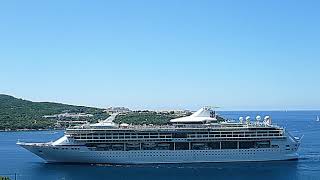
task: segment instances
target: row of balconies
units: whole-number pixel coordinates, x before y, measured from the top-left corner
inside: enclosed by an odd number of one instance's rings
[[[114,129],[110,130],[100,129],[67,129],[67,133],[70,134],[92,134],[106,132],[110,134],[111,133],[120,133],[127,134],[136,133],[140,134],[149,133],[164,133],[173,132],[182,133],[186,131],[189,133],[209,133],[207,132],[214,133],[218,133],[222,132],[224,133],[235,132],[233,133],[241,132],[239,133],[246,132],[248,133],[253,132],[266,132],[268,131],[273,132],[278,131],[282,131],[282,129],[274,129],[276,128],[268,129],[232,129],[228,128],[218,129],[205,128],[191,129],[177,129],[173,128],[163,129],[145,129],[145,128],[140,130],[128,129]]]
[[[96,139],[116,140],[122,139],[125,140],[127,139],[129,140],[142,139],[178,139],[176,138],[172,138],[172,136],[71,136],[77,139],[81,140]],[[277,134],[262,134],[254,135],[256,134],[237,135],[238,134],[232,135],[189,135],[185,138],[181,138],[184,139],[196,139],[211,138],[209,139],[216,138],[245,138],[250,137],[248,138],[256,137],[260,138],[275,137],[282,137],[283,135],[279,133]]]
[[[165,134],[167,135],[161,134],[152,133],[146,134],[148,133],[140,134],[130,134],[124,133],[126,134],[78,134],[74,135],[70,134],[71,136],[78,137],[91,138],[98,139],[102,138],[113,139],[124,139],[149,138],[171,138],[174,136],[171,134]],[[227,133],[223,132],[217,133],[218,132],[212,133],[189,133],[185,135],[186,137],[190,138],[217,137],[252,137],[277,136],[281,136],[284,134],[280,131],[276,133],[260,132],[246,132],[238,133],[240,132],[233,133],[235,132]]]
[[[231,131],[227,132],[223,131],[213,132],[188,132],[186,133],[184,134],[190,135],[242,135],[244,136],[249,134],[250,135],[254,134],[258,135],[261,134],[265,135],[274,134],[282,134],[283,132],[279,130],[280,131],[248,131],[236,132]],[[139,136],[139,137],[144,136],[162,136],[167,135],[165,136],[176,134],[176,133],[169,133],[165,134],[160,132],[159,133],[155,133],[146,132],[142,133],[100,133],[66,133],[72,135],[89,136],[93,135],[112,136],[124,136],[128,137]],[[183,134],[185,133],[177,133],[178,134]]]

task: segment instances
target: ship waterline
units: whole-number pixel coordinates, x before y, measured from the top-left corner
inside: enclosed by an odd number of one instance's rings
[[[262,123],[258,117],[256,122],[251,123],[248,117],[244,123],[241,118],[239,123],[225,121],[221,122],[217,121],[215,112],[210,108],[205,107],[190,116],[171,120],[171,124],[163,126],[146,125],[142,126],[138,126],[123,124],[118,125],[112,122],[115,115],[105,121],[91,125],[84,125],[67,129],[64,136],[54,142],[44,143],[28,143],[18,142],[19,145],[25,148],[48,162],[92,163],[129,164],[160,163],[183,163],[208,162],[260,161],[287,160],[297,159],[298,155],[297,151],[300,144],[300,139],[293,136],[283,128],[271,124],[271,117],[266,117]]]

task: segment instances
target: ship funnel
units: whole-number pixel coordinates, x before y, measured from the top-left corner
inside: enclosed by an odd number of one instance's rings
[[[256,116],[256,120],[258,123],[261,119],[261,116],[257,115],[259,116]]]
[[[215,111],[214,111],[209,107],[204,107],[202,108],[190,116],[195,117],[211,117],[215,116]]]

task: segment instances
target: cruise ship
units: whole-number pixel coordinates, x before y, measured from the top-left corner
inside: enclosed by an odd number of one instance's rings
[[[300,144],[300,139],[291,135],[286,129],[272,124],[270,115],[263,118],[259,116],[252,120],[248,117],[240,117],[238,121],[229,121],[218,118],[214,109],[209,107],[204,107],[193,114],[189,116],[173,119],[166,125],[141,125],[117,124],[112,121],[117,114],[113,115],[106,120],[95,124],[87,124],[66,129],[64,136],[54,142],[42,143],[35,143],[17,142],[17,144],[28,150],[48,162],[83,163],[131,164],[160,163],[189,163],[212,162],[262,161],[285,160],[299,159],[297,151]]]

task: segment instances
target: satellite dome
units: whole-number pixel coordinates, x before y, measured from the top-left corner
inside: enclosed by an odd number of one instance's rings
[[[257,117],[256,115],[256,120],[259,121],[261,120],[261,116],[259,114]]]
[[[244,119],[243,117],[239,117],[239,122],[242,123]]]

